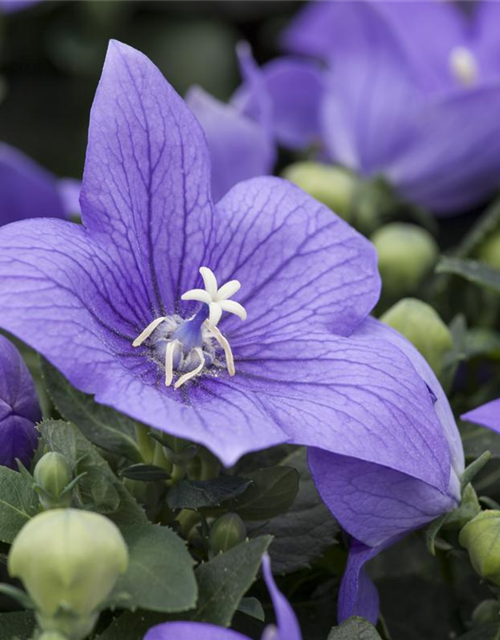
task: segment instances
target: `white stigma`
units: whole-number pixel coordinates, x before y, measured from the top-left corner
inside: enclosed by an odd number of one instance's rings
[[[449,66],[454,77],[463,85],[467,87],[474,85],[478,78],[479,72],[476,58],[475,57],[471,50],[463,46],[457,46],[450,51],[449,58]]]
[[[199,271],[204,281],[205,289],[193,289],[184,293],[180,298],[185,301],[194,300],[207,304],[209,308],[209,314],[208,323],[211,328],[216,327],[221,318],[223,311],[231,313],[237,316],[242,320],[246,320],[247,313],[244,307],[239,303],[229,299],[240,289],[241,285],[238,280],[232,280],[226,283],[219,288],[215,274],[207,267],[201,267]]]

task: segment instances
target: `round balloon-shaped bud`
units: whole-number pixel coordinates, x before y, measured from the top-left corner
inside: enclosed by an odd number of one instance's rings
[[[412,298],[405,298],[397,303],[381,316],[380,320],[395,329],[407,338],[418,350],[424,357],[437,375],[441,375],[443,370],[444,356],[453,346],[453,340],[449,329],[434,309],[429,305],[420,300]]]
[[[14,541],[9,554],[8,569],[11,576],[19,578],[23,583],[35,606],[37,619],[41,630],[57,632],[67,636],[68,640],[80,640],[90,634],[96,622],[100,609],[110,594],[120,574],[126,571],[128,564],[128,551],[120,531],[110,520],[99,514],[73,509],[54,509],[37,515],[24,526]]]
[[[283,177],[294,183],[319,201],[323,203],[343,218],[349,220],[352,208],[353,197],[357,179],[352,173],[343,168],[316,162],[308,162],[304,161],[289,165],[283,172]]]
[[[371,239],[378,253],[379,259],[379,268],[383,285],[383,294],[392,297],[398,297],[415,291],[435,264],[439,254],[439,249],[433,237],[424,229],[415,225],[406,223],[390,223],[380,228],[372,235]]]
[[[497,585],[500,585],[500,511],[494,510],[488,510],[480,513],[462,528],[459,537],[459,541],[462,546],[467,548],[471,562],[476,572],[482,577],[490,580]]]
[[[500,605],[497,599],[489,599],[481,602],[475,609],[472,614],[472,620],[475,625],[491,624],[497,622],[500,618]]]
[[[37,636],[37,640],[68,640],[67,636],[60,633],[56,631],[48,631],[43,633],[39,636]]]
[[[64,492],[71,480],[71,471],[65,458],[62,454],[55,452],[49,452],[42,456],[36,465],[34,471],[34,478],[39,490],[39,497],[41,505],[44,509],[48,509],[60,507],[69,507],[71,503],[71,491]]]
[[[246,528],[244,523],[240,516],[235,513],[227,513],[215,520],[210,529],[210,549],[215,554],[223,553],[228,551],[245,540],[247,535]]]
[[[500,230],[498,230],[485,241],[478,250],[478,257],[480,261],[495,269],[500,270]]]

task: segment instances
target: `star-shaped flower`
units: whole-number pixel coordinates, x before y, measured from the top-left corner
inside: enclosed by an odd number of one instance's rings
[[[210,196],[210,160],[203,130],[187,107],[147,57],[126,46],[112,41],[92,110],[82,195],[82,226],[61,220],[28,220],[0,228],[0,325],[39,351],[77,387],[101,402],[168,433],[205,445],[229,467],[245,453],[285,442],[313,447],[318,456],[333,456],[334,466],[322,458],[311,465],[324,499],[351,535],[373,550],[411,529],[420,526],[456,505],[463,458],[454,422],[437,380],[427,378],[419,357],[406,341],[367,316],[379,298],[380,285],[374,247],[333,213],[291,184],[277,178],[258,178],[238,184],[215,207]],[[346,581],[349,607],[353,609],[361,567],[359,563]],[[329,483],[343,492],[328,491]]]

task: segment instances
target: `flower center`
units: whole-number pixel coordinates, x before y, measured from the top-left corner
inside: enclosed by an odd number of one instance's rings
[[[200,267],[200,273],[204,282],[205,289],[192,289],[182,295],[181,299],[185,301],[191,300],[200,302],[201,306],[195,315],[185,321],[179,314],[155,318],[132,343],[133,347],[138,347],[146,342],[150,348],[152,359],[165,369],[165,384],[170,387],[176,375],[175,390],[207,370],[214,372],[225,367],[231,376],[235,375],[234,359],[229,343],[217,326],[224,311],[234,314],[244,320],[248,317],[246,311],[242,305],[230,299],[241,287],[239,281],[231,280],[219,288],[215,274],[207,267]]]
[[[472,51],[466,47],[462,46],[457,46],[450,51],[449,58],[449,66],[453,76],[464,86],[469,87],[473,85],[477,82],[479,73],[477,61]]]

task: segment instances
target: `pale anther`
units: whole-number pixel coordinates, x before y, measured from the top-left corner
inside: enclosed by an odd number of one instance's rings
[[[228,372],[230,376],[234,376],[236,372],[235,370],[234,359],[230,345],[228,341],[221,332],[216,326],[212,326],[206,321],[205,325],[207,329],[213,336],[217,341],[222,348],[224,352],[226,360],[226,365]]]
[[[135,340],[133,341],[132,346],[137,347],[141,345],[155,330],[159,325],[167,319],[166,317],[159,317],[151,322]]]
[[[177,389],[191,379],[197,376],[203,369],[205,365],[205,358],[202,350],[199,346],[194,349],[200,360],[199,364],[196,368],[189,372],[181,376],[175,383],[174,388]]]
[[[473,52],[466,47],[462,46],[457,46],[450,51],[449,58],[449,62],[450,68],[455,78],[459,80],[462,85],[467,86],[472,86],[477,81],[479,72],[477,62]]]

